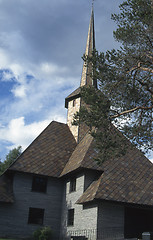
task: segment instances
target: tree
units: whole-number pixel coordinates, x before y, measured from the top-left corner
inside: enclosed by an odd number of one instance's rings
[[[19,146],[18,147],[11,150],[9,152],[6,156],[5,160],[3,161],[5,162],[0,162],[0,175],[14,162],[17,158],[18,157],[19,157],[22,151],[22,148],[23,147]]]
[[[89,126],[92,134],[96,141],[97,147],[100,153],[103,153],[103,158],[108,157],[108,151],[116,148],[115,155],[119,155],[124,152],[125,148],[120,146],[122,140],[117,144],[109,130],[112,128],[112,123],[129,139],[140,149],[146,152],[153,148],[153,0],[126,0],[120,6],[120,14],[112,14],[112,18],[117,24],[117,29],[114,33],[114,36],[117,41],[121,43],[120,49],[116,50],[114,49],[105,53],[99,53],[95,50],[91,58],[85,56],[84,58],[87,64],[92,61],[93,67],[93,78],[98,79],[99,91],[92,87],[88,88],[84,87],[81,92],[84,102],[90,106],[90,108],[81,108],[79,113],[76,114],[74,124],[79,124],[83,121]],[[96,131],[104,125],[103,131]],[[101,145],[100,141],[106,144]],[[108,140],[104,141],[105,136]]]

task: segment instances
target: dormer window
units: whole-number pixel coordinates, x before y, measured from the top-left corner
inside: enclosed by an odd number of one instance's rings
[[[70,181],[70,187],[69,191],[70,193],[76,191],[76,178],[72,178]]]

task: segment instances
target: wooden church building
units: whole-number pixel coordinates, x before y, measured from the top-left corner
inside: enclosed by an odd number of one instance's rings
[[[93,144],[93,139],[84,125],[76,126],[71,125],[74,113],[79,110],[82,103],[79,87],[65,99],[65,106],[68,110],[67,120],[67,124],[54,121],[50,123],[47,127],[28,147],[20,156],[3,174],[0,178],[0,237],[17,238],[22,239],[31,237],[33,232],[39,227],[50,226],[53,232],[53,240],[65,240],[69,239],[78,240],[113,240],[136,239],[141,238],[143,232],[153,232],[153,164],[137,149],[133,148],[120,158],[108,159],[98,166],[94,159],[96,153]],[[85,54],[91,56],[95,44],[94,29],[94,14],[92,9]],[[97,85],[93,82],[90,73],[92,69],[84,64],[82,73],[80,86],[89,85]]]

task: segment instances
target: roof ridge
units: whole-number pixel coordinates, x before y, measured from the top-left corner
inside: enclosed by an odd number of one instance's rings
[[[60,176],[66,175],[67,174],[79,168],[80,167],[82,167],[81,164],[83,162],[87,152],[90,146],[93,139],[89,141],[88,142],[87,135],[91,136],[92,139],[92,136],[87,132],[83,139],[76,145],[76,147],[72,153],[69,160],[65,166],[65,167],[62,172]],[[82,147],[81,147],[79,151],[78,152],[78,148],[79,148],[81,144],[82,145],[87,148],[87,150]],[[77,154],[77,156],[79,152],[80,154],[79,159],[76,159],[78,158],[74,156]],[[83,143],[84,141],[86,142],[84,144]]]

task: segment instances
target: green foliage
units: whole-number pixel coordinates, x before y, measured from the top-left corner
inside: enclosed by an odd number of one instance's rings
[[[0,176],[17,158],[18,157],[19,157],[22,151],[22,147],[20,146],[18,147],[13,149],[9,151],[9,153],[7,154],[4,162],[0,162]]]
[[[51,240],[52,232],[50,228],[51,227],[44,227],[41,232],[41,235],[39,236],[39,240]]]
[[[74,122],[74,124],[78,125],[80,120],[84,122],[92,129],[93,126],[97,128],[101,127],[101,123],[104,119],[108,120],[108,115],[110,107],[110,103],[108,99],[102,94],[100,90],[95,89],[94,87],[90,87],[86,88],[87,87],[82,87],[81,91],[81,95],[86,105],[80,109],[80,113],[77,113]],[[85,118],[79,118],[77,116],[81,116]],[[90,106],[90,108],[87,107]],[[106,123],[107,125],[107,120]],[[99,114],[100,112],[100,116]]]
[[[79,113],[75,116],[75,124],[79,122],[84,122],[92,129],[93,126],[96,130],[93,135],[95,137],[101,153],[108,151],[117,147],[119,151],[122,140],[115,144],[111,141],[100,146],[100,140],[102,144],[106,140],[103,138],[108,136],[110,123],[112,123],[129,139],[140,149],[146,152],[153,148],[153,4],[151,0],[126,0],[120,6],[120,14],[112,14],[112,18],[117,24],[117,29],[114,33],[115,39],[121,43],[121,47],[117,50],[113,49],[104,53],[99,53],[95,50],[92,57],[85,59],[87,63],[92,62],[93,66],[94,78],[98,80],[99,90],[92,94],[88,88],[84,88],[81,94],[85,103],[90,105],[90,109],[81,109]],[[97,130],[103,126],[105,130],[105,134],[101,133],[101,137]],[[109,104],[105,99],[105,98],[109,100]],[[100,90],[102,93],[101,98],[100,95]]]
[[[98,154],[95,159],[97,162],[99,164],[104,161],[113,156],[113,157],[117,157],[122,155],[126,153],[127,148],[127,144],[129,148],[130,147],[125,137],[123,137],[119,131],[115,129],[111,122],[110,113],[110,101],[104,95],[101,91],[91,86],[87,87],[82,87],[81,90],[81,95],[84,102],[84,106],[81,107],[79,112],[78,112],[74,115],[74,119],[73,124],[75,125],[79,125],[83,122],[89,127],[89,131],[92,136],[94,137],[95,141],[95,148],[98,153]]]
[[[40,237],[42,228],[38,228],[38,229],[34,231],[33,235],[33,239],[35,240],[39,240],[39,235]]]
[[[44,228],[40,228],[36,230],[33,234],[33,236],[34,240],[51,240],[52,238],[52,232],[50,228],[51,227],[42,227]]]

